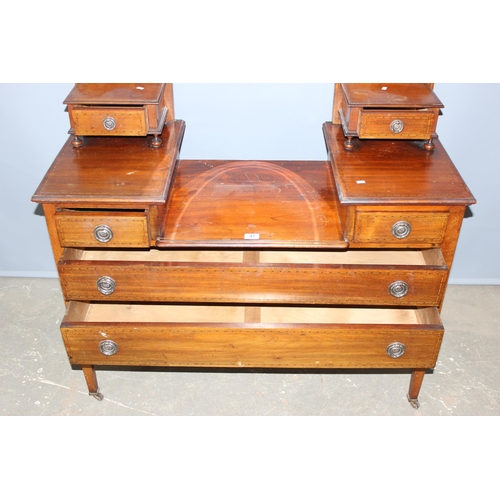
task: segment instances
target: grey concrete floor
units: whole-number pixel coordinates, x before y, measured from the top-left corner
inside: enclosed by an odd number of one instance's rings
[[[408,404],[406,397],[410,376],[408,372],[326,371],[315,373],[304,371],[265,371],[137,369],[98,369],[99,384],[105,399],[100,402],[87,394],[83,373],[69,364],[59,330],[59,325],[64,313],[64,305],[58,280],[51,279],[0,278],[0,343],[2,358],[0,369],[0,415],[21,416],[147,416],[390,416],[500,416],[500,286],[449,286],[442,313],[445,335],[436,369],[426,374],[420,394],[420,408],[416,411]]]

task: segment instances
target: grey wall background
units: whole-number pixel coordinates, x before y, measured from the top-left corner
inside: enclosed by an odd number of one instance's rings
[[[176,118],[186,120],[187,127],[181,154],[181,158],[242,159],[284,159],[324,160],[326,153],[321,127],[323,122],[331,120],[334,84],[174,84]],[[62,102],[74,84],[0,84],[0,276],[57,277],[44,219],[35,213],[37,207],[30,198],[67,137],[69,121]],[[500,126],[497,118],[500,114],[500,84],[455,84],[437,83],[434,90],[446,107],[438,125],[438,132],[441,140],[478,202],[471,209],[473,215],[464,221],[450,283],[457,284],[500,284],[500,212],[497,202],[500,184]]]

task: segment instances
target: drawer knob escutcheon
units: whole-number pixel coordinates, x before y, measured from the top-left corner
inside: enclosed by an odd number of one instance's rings
[[[392,296],[396,298],[400,298],[405,296],[408,292],[409,288],[407,283],[399,280],[394,282],[389,286],[389,291]]]
[[[97,287],[100,293],[104,295],[110,295],[115,291],[116,285],[115,281],[111,278],[106,276],[103,276],[97,280]]]
[[[99,343],[99,349],[101,353],[107,356],[111,356],[115,354],[118,350],[118,345],[114,341],[108,340],[104,340]]]
[[[109,131],[110,131],[114,130],[116,126],[116,122],[114,118],[107,116],[109,117],[104,118],[103,122],[102,122],[105,129]]]
[[[387,346],[386,351],[389,357],[396,359],[404,355],[405,351],[405,345],[399,342],[394,342]]]
[[[109,226],[105,225],[99,225],[95,227],[94,232],[94,236],[96,240],[102,243],[106,243],[110,241],[113,237],[113,232],[112,230]]]
[[[411,232],[412,229],[411,224],[406,221],[397,221],[392,227],[392,232],[393,236],[399,239],[403,239],[407,237]]]
[[[390,129],[393,133],[398,134],[402,132],[404,128],[404,123],[402,120],[396,119],[397,120],[393,120],[390,125]]]

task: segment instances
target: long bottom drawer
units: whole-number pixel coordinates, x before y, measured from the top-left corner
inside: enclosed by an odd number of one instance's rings
[[[71,302],[61,328],[70,362],[77,365],[117,365],[296,368],[431,368],[435,366],[444,330],[436,308],[411,309],[323,308],[163,305],[138,305],[94,304]]]

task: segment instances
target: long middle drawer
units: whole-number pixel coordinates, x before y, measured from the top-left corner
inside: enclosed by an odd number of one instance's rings
[[[127,251],[66,249],[58,265],[61,284],[66,300],[125,302],[201,302],[275,304],[335,304],[401,306],[438,306],[445,292],[448,270],[439,249],[381,251],[375,250],[321,251],[194,251],[171,250]]]

